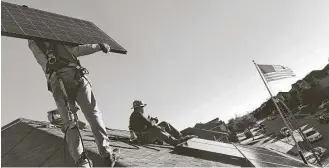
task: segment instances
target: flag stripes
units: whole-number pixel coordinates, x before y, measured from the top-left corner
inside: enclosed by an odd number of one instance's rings
[[[279,65],[258,65],[258,66],[266,80],[269,82],[279,80],[296,76],[292,70],[290,68]]]

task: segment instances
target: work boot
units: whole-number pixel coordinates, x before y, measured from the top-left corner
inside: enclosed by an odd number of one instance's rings
[[[164,141],[164,142],[170,145],[175,146],[180,143],[180,140],[173,137],[174,136],[170,136],[162,141]]]
[[[93,164],[91,160],[89,159],[82,159],[77,162],[77,167],[90,168],[94,167],[93,166]]]
[[[113,150],[112,154],[110,154],[106,157],[105,158],[106,164],[110,166],[110,167],[114,167],[115,164],[119,157],[120,150],[118,149],[113,149]]]
[[[186,136],[182,136],[179,140],[182,142],[188,141],[189,140],[193,138],[197,138],[199,136],[193,135],[184,135]]]

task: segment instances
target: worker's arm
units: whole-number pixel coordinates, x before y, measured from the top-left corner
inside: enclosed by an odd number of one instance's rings
[[[110,46],[106,44],[100,43],[102,44],[87,44],[71,47],[66,47],[72,54],[78,57],[81,56],[92,54],[99,51],[103,51],[104,53],[108,53],[110,50]]]
[[[46,68],[47,62],[48,62],[47,57],[40,49],[37,45],[35,41],[33,40],[28,40],[28,45],[30,49],[35,57],[37,61],[42,67],[43,71],[46,72]]]

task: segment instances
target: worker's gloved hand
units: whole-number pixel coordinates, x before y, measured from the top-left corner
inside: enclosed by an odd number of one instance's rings
[[[106,53],[110,52],[110,48],[111,49],[109,45],[105,43],[100,43],[99,45],[101,49],[104,53]]]
[[[150,120],[155,122],[157,125],[158,121],[158,118],[156,116],[154,119],[152,116]]]
[[[153,120],[151,120],[151,124],[152,126],[156,126],[158,124]]]

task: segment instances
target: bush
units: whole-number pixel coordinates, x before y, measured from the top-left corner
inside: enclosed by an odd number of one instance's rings
[[[231,143],[232,142],[239,142],[237,135],[235,133],[231,132],[230,134],[229,132],[228,139]]]
[[[252,138],[253,136],[251,132],[249,131],[245,131],[244,134],[246,137],[246,139]]]
[[[250,113],[240,117],[236,117],[229,120],[227,126],[228,124],[228,129],[233,132],[236,132],[243,131],[251,126],[253,126],[256,122],[256,118]]]

